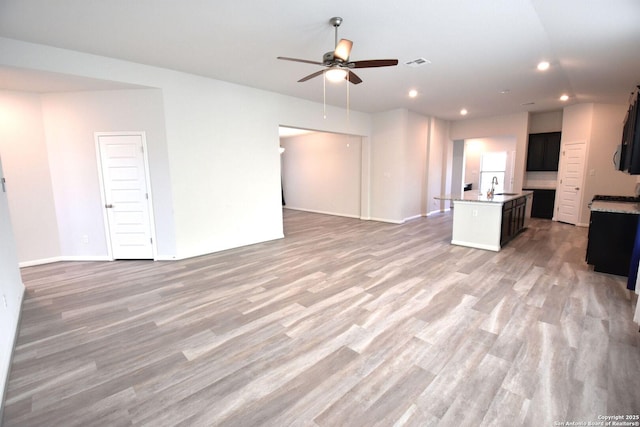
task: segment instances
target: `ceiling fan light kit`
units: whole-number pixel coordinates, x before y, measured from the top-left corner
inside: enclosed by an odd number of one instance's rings
[[[352,41],[345,39],[341,39],[339,43],[338,43],[336,47],[333,55],[334,57],[343,61],[348,61],[349,56],[353,43]]]
[[[372,68],[394,66],[398,64],[398,59],[385,59],[354,61],[350,61],[350,56],[353,45],[353,41],[346,39],[338,39],[338,28],[344,20],[340,17],[332,17],[329,22],[335,28],[335,45],[334,50],[324,54],[321,62],[313,61],[302,59],[286,57],[278,57],[278,59],[324,66],[329,69],[316,72],[302,78],[297,82],[304,82],[320,75],[324,74],[329,81],[336,82],[346,80],[353,84],[359,84],[363,80],[351,70],[357,68]],[[336,77],[340,74],[340,78]]]
[[[348,72],[349,71],[345,69],[337,66],[334,66],[327,70],[326,69],[325,75],[328,81],[336,83],[339,82],[343,80],[347,77]]]

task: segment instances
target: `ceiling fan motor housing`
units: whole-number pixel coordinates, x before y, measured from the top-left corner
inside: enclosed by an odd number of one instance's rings
[[[334,56],[334,52],[333,51],[329,51],[331,52],[328,52],[323,55],[323,64],[327,65],[331,65],[335,63],[336,61],[340,61],[340,60],[335,58]]]

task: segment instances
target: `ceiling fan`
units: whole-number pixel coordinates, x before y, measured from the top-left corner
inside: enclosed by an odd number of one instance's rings
[[[394,66],[398,65],[398,59],[380,59],[372,60],[350,61],[349,58],[353,42],[346,39],[341,39],[338,42],[338,28],[344,20],[340,17],[333,17],[329,21],[335,29],[335,47],[334,51],[327,52],[323,56],[322,62],[286,57],[277,57],[277,59],[298,62],[320,65],[328,68],[313,73],[302,78],[297,82],[304,82],[325,73],[328,80],[335,82],[345,79],[353,84],[357,84],[362,83],[362,79],[353,72],[352,69]]]

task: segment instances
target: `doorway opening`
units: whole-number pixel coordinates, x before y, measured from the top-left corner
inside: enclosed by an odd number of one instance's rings
[[[366,140],[361,136],[293,128],[280,126],[281,175],[283,207],[288,209],[363,219],[363,207],[368,207],[368,186],[366,182],[368,175],[363,167],[367,158]]]
[[[514,178],[516,141],[515,137],[488,137],[486,138],[476,138],[454,141],[452,172],[452,182],[451,195],[459,195],[470,190],[485,191],[489,187],[494,176],[498,176],[499,192],[513,192]]]

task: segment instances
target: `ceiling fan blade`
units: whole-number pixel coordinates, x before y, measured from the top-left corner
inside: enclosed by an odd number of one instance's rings
[[[354,73],[352,71],[348,71],[347,76],[345,76],[345,79],[349,81],[350,83],[354,84],[358,84],[362,83],[362,79]]]
[[[325,70],[320,70],[318,71],[313,73],[302,78],[303,79],[298,80],[298,82],[304,82],[320,75],[324,73]]]
[[[377,60],[365,60],[352,62],[348,63],[350,68],[367,68],[380,67],[395,66],[399,63],[397,59],[381,59]]]
[[[337,45],[334,52],[334,57],[346,62],[349,58],[353,43],[353,42],[347,39],[341,39]]]
[[[306,63],[317,65],[322,65],[324,64],[320,62],[307,60],[294,58],[286,57],[277,57],[277,59],[290,61]]]

